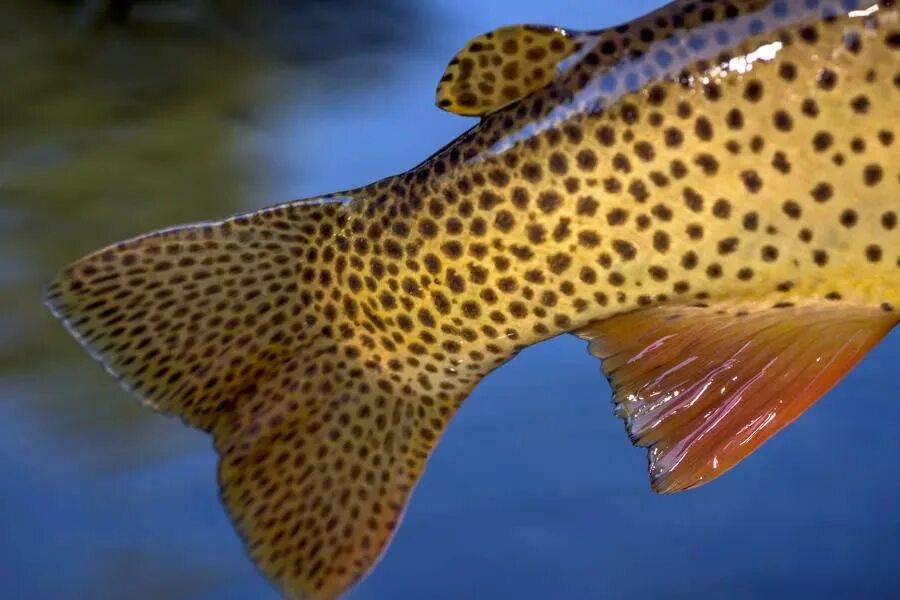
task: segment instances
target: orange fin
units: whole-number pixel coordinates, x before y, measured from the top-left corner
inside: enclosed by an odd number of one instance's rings
[[[577,333],[590,341],[590,352],[602,360],[602,366],[613,387],[617,415],[625,419],[627,431],[635,445],[649,448],[649,470],[653,489],[658,492],[674,492],[705,484],[737,464],[782,428],[791,423],[842,378],[897,322],[896,315],[868,308],[780,308],[751,313],[682,307],[643,310],[597,322]]]
[[[472,39],[449,63],[439,83],[436,94],[436,104],[444,110],[463,115],[482,115],[495,111],[548,85],[554,80],[569,58],[576,54],[584,45],[581,34],[556,27],[531,25],[503,27]]]

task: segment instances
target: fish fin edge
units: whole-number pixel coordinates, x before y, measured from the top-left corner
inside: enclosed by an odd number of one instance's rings
[[[615,414],[623,419],[633,444],[647,448],[651,486],[658,493],[678,492],[704,484],[729,470],[802,414],[839,381],[898,322],[897,316],[876,308],[789,307],[758,310],[660,307],[633,312],[590,324],[576,334],[589,341],[589,352],[600,359],[614,392]]]
[[[583,35],[579,32],[543,25],[518,25],[502,27],[476,37],[454,56],[444,71],[436,89],[436,105],[443,110],[465,116],[483,116],[507,106],[552,83],[569,62],[584,46]]]
[[[431,452],[454,413],[487,370],[437,372],[429,361],[368,343],[365,327],[349,328],[332,323],[335,313],[318,301],[340,277],[340,269],[312,269],[309,260],[327,253],[339,255],[340,247],[321,247],[315,233],[326,227],[337,232],[346,218],[345,197],[300,201],[244,214],[223,221],[170,228],[116,244],[82,259],[60,272],[47,288],[43,301],[91,355],[128,389],[153,408],[212,434],[219,461],[220,496],[257,567],[290,599],[325,600],[336,598],[368,573],[386,549]]]

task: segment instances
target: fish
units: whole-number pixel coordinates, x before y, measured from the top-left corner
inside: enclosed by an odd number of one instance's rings
[[[664,494],[695,488],[731,469],[818,400],[897,324],[900,311],[900,24],[894,0],[679,0],[628,23],[596,31],[537,25],[506,26],[473,39],[450,61],[436,88],[436,106],[479,121],[415,168],[356,189],[285,203],[216,221],[169,228],[113,244],[64,268],[47,287],[44,302],[94,358],[148,406],[213,436],[221,498],[253,561],[286,598],[334,599],[365,577],[385,550],[428,460],[451,418],[478,382],[529,346],[563,333],[582,337],[612,386],[614,407],[634,445],[647,449],[651,489]]]

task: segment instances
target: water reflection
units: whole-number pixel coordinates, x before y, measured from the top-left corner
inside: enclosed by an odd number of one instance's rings
[[[0,280],[0,452],[5,476],[0,483],[0,582],[12,597],[113,598],[239,597],[245,579],[263,589],[220,510],[212,487],[213,455],[188,451],[208,444],[204,437],[126,401],[114,382],[93,366],[38,302],[39,290],[57,268],[103,244],[162,226],[227,215],[261,202],[257,193],[269,175],[255,151],[288,106],[286,100],[319,89],[364,90],[387,71],[377,53],[417,45],[417,7],[394,0],[317,0],[300,3],[260,2],[40,2],[0,2]],[[159,523],[159,505],[171,507],[172,522]]]

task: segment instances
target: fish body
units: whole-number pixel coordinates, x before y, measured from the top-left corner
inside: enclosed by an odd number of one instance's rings
[[[105,368],[153,407],[212,434],[220,456],[219,477],[224,502],[255,561],[288,598],[334,598],[366,574],[384,550],[432,449],[455,411],[480,379],[530,345],[566,332],[588,338],[614,388],[616,407],[634,443],[648,448],[653,489],[669,493],[703,484],[734,465],[819,398],[897,323],[900,306],[900,30],[897,5],[892,1],[737,0],[730,2],[679,1],[616,29],[580,32],[536,26],[506,27],[473,40],[451,62],[437,89],[439,107],[482,118],[476,126],[415,168],[362,188],[285,204],[211,223],[179,227],[121,242],[82,259],[60,273],[47,290],[46,303]]]

